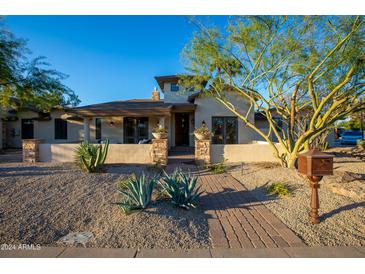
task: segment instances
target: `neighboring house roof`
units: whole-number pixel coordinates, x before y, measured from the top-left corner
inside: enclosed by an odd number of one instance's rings
[[[163,100],[155,101],[151,99],[133,99],[135,100],[115,101],[90,105],[68,109],[67,112],[89,117],[94,116],[113,116],[117,115],[126,116],[137,116],[160,115],[168,115],[172,112],[179,111],[192,111],[196,109],[196,105],[188,103],[165,103]]]

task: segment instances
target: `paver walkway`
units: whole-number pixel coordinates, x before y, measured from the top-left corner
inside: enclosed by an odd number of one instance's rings
[[[268,209],[259,201],[238,181],[229,174],[200,174],[199,180],[205,191],[205,195],[202,197],[201,202],[207,216],[210,236],[212,240],[213,247],[228,248],[251,248],[302,247],[306,246],[301,239],[297,236]]]
[[[190,153],[176,153],[172,152],[169,157],[169,163],[167,167],[167,172],[172,172],[176,167],[180,167],[183,171],[189,171],[199,175],[199,181],[205,192],[201,199],[201,203],[205,212],[207,218],[211,240],[214,248],[249,248],[304,247],[306,246],[302,240],[273,214],[264,204],[256,199],[244,185],[227,173],[219,174],[215,174],[205,171],[199,171],[194,164],[194,155]]]

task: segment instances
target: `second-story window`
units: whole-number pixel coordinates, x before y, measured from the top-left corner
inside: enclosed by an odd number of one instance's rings
[[[179,87],[178,84],[174,83],[172,83],[171,86],[171,92],[175,92],[179,91]]]

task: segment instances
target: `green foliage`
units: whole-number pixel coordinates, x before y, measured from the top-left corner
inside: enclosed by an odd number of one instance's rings
[[[197,206],[199,198],[202,193],[200,190],[200,186],[197,186],[198,177],[184,174],[180,169],[176,169],[171,175],[166,174],[160,179],[159,183],[167,197],[171,198],[171,202],[175,205],[186,209],[193,208]]]
[[[361,127],[360,119],[350,119],[348,120],[339,122],[337,125],[337,127],[346,128],[344,129],[349,130],[360,129]]]
[[[145,209],[151,201],[153,191],[156,183],[156,179],[152,178],[152,180],[143,174],[138,178],[133,176],[127,180],[122,183],[123,187],[118,190],[122,196],[122,201],[118,204],[125,214],[130,214],[137,211]]]
[[[361,149],[365,150],[365,140],[358,140],[357,143],[357,147]]]
[[[152,131],[152,132],[157,133],[168,133],[168,132],[167,128],[166,128],[162,126],[157,126],[153,128]]]
[[[199,134],[206,136],[210,136],[208,137],[212,136],[212,133],[207,126],[203,126],[196,128],[194,131],[194,133]]]
[[[193,86],[205,96],[211,96],[229,110],[270,145],[276,158],[280,160],[283,166],[293,167],[298,153],[309,148],[312,142],[324,131],[334,126],[336,122],[350,116],[354,113],[365,109],[365,104],[360,99],[365,96],[365,21],[364,16],[237,16],[229,18],[225,29],[210,27],[199,21],[194,22],[198,29],[184,49],[182,55],[187,74],[181,76],[180,85],[189,87]],[[247,110],[261,112],[269,124],[266,129],[259,128],[249,117]],[[238,95],[248,103],[243,109],[236,99]],[[278,141],[283,150],[278,149],[273,140]],[[286,126],[281,127],[279,122]]]
[[[213,164],[209,166],[209,170],[216,174],[220,174],[225,172],[226,170],[225,161],[227,160],[223,159],[220,163],[216,164]]]
[[[45,57],[37,57],[33,60],[29,60],[30,53],[26,46],[26,41],[15,37],[10,31],[3,26],[0,17],[0,107],[6,109],[21,109],[25,107],[33,107],[40,111],[48,112],[53,106],[77,105],[80,101],[73,91],[61,82],[68,77],[66,75],[50,68],[49,63],[45,62]]]
[[[132,174],[128,177],[120,181],[118,185],[118,190],[124,190],[128,189],[128,186],[130,179],[134,179],[135,181],[136,177],[135,173],[130,173]]]
[[[86,141],[82,142],[79,147],[75,151],[75,162],[79,167],[84,169],[90,172],[95,172],[100,171],[105,161],[108,152],[109,142],[107,139],[104,145],[94,145]]]
[[[267,192],[271,195],[276,195],[280,197],[286,197],[291,196],[291,193],[289,189],[285,184],[281,183],[274,183],[267,187]]]

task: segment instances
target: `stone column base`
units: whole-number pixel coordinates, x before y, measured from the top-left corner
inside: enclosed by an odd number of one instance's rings
[[[195,161],[197,165],[209,165],[211,162],[211,140],[197,140],[196,138],[195,143]]]
[[[39,162],[39,146],[40,140],[38,139],[24,139],[22,143],[23,161],[24,162],[29,162],[33,163],[35,162]]]
[[[166,139],[152,139],[152,154],[153,162],[158,165],[163,166],[167,166],[168,162],[168,140]]]

